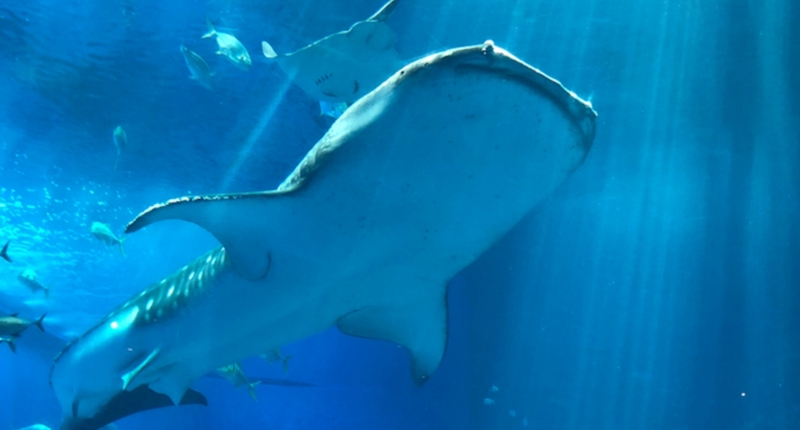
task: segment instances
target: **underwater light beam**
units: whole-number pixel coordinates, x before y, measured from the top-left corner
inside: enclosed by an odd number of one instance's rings
[[[221,185],[221,190],[227,190],[241,167],[252,152],[254,146],[262,135],[266,127],[272,119],[277,108],[283,100],[291,84],[291,80],[285,79],[281,85],[276,95],[270,102],[262,114],[258,122],[247,138],[244,145],[232,167],[230,168]]]

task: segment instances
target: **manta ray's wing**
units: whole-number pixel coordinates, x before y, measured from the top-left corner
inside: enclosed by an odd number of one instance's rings
[[[396,7],[400,0],[390,0],[378,11],[369,18],[368,17],[368,21],[385,21],[392,13]]]
[[[352,49],[354,57],[361,57],[367,55],[371,49],[371,55],[379,54],[383,51],[392,50],[396,39],[394,32],[383,22],[375,21],[363,21],[353,25],[350,30],[346,32],[347,38],[351,43],[341,47]],[[363,52],[356,51],[354,47],[363,50]],[[363,60],[369,60],[369,58],[359,58]]]
[[[122,391],[108,403],[104,406],[102,410],[92,418],[68,418],[61,426],[61,430],[97,430],[108,424],[135,413],[151,409],[174,406],[172,400],[166,395],[157,393],[144,385],[130,391]],[[207,405],[207,400],[202,394],[190,388],[180,401],[179,405]]]

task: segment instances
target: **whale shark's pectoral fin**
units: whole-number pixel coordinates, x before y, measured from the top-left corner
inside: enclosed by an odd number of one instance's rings
[[[447,336],[447,317],[446,286],[436,285],[425,289],[436,293],[423,300],[390,305],[368,307],[346,314],[337,321],[337,326],[344,334],[374,339],[388,340],[405,347],[411,353],[411,365],[412,377],[416,385],[422,385],[438,367],[445,352]]]
[[[125,233],[131,233],[153,223],[164,220],[177,219],[194,223],[208,231],[222,244],[236,271],[244,278],[250,280],[257,280],[265,277],[271,264],[270,247],[270,232],[279,227],[270,221],[277,206],[293,190],[289,189],[280,191],[189,197],[174,199],[162,204],[152,206],[136,217],[126,228]]]
[[[142,385],[131,391],[122,391],[109,401],[97,414],[90,418],[84,418],[70,417],[62,423],[61,430],[96,430],[115,421],[138,412],[175,405],[171,399],[166,395],[155,392],[146,385]],[[208,405],[207,401],[203,394],[191,389],[185,393],[178,405]]]
[[[149,366],[158,355],[160,350],[157,348],[150,353],[145,359],[134,368],[130,371],[124,374],[121,378],[123,383],[122,388],[123,390],[127,390],[131,384],[131,383],[143,370]]]

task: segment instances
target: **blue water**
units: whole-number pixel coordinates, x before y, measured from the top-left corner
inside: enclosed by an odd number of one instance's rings
[[[393,344],[348,337],[332,329],[283,348],[292,358],[288,377],[279,366],[256,358],[243,362],[248,374],[311,383],[313,387],[258,386],[258,403],[224,380],[203,377],[194,387],[208,396],[209,407],[168,408],[135,415],[117,423],[118,429],[570,429],[727,430],[800,429],[800,101],[800,3],[794,0],[661,2],[577,0],[557,2],[539,0],[445,1],[402,0],[387,24],[398,34],[397,49],[403,59],[490,39],[592,101],[599,114],[595,143],[583,166],[503,240],[455,278],[449,287],[449,348],[439,369],[422,389],[410,383],[407,353]],[[46,336],[33,329],[18,341],[17,355],[0,344],[0,430],[41,423],[57,428],[61,412],[47,379],[50,363],[65,340],[79,335],[122,302],[217,244],[213,236],[182,221],[157,224],[125,239],[126,258],[95,240],[88,231],[93,221],[106,222],[118,235],[134,216],[152,204],[182,195],[274,189],[334,121],[319,114],[319,106],[260,54],[260,40],[268,40],[278,52],[290,52],[366,18],[382,6],[382,0],[226,1],[149,0],[0,2],[0,241],[11,240],[12,266],[0,260],[0,311],[35,318],[47,311]],[[243,72],[216,54],[214,40],[202,39],[206,17],[238,37],[254,57],[252,69]],[[214,93],[191,81],[178,47],[182,44],[204,56],[215,73]],[[34,294],[15,279],[25,268],[34,268],[52,295]],[[112,132],[120,124],[130,138],[116,169]]]

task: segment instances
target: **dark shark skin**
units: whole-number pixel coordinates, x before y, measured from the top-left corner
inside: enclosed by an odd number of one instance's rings
[[[175,405],[167,395],[157,393],[145,386],[141,386],[131,391],[124,391],[115,397],[97,414],[92,418],[69,418],[61,424],[60,430],[97,430],[117,420],[138,412]],[[188,390],[180,402],[179,406],[190,405],[207,405],[206,397],[194,390]]]

